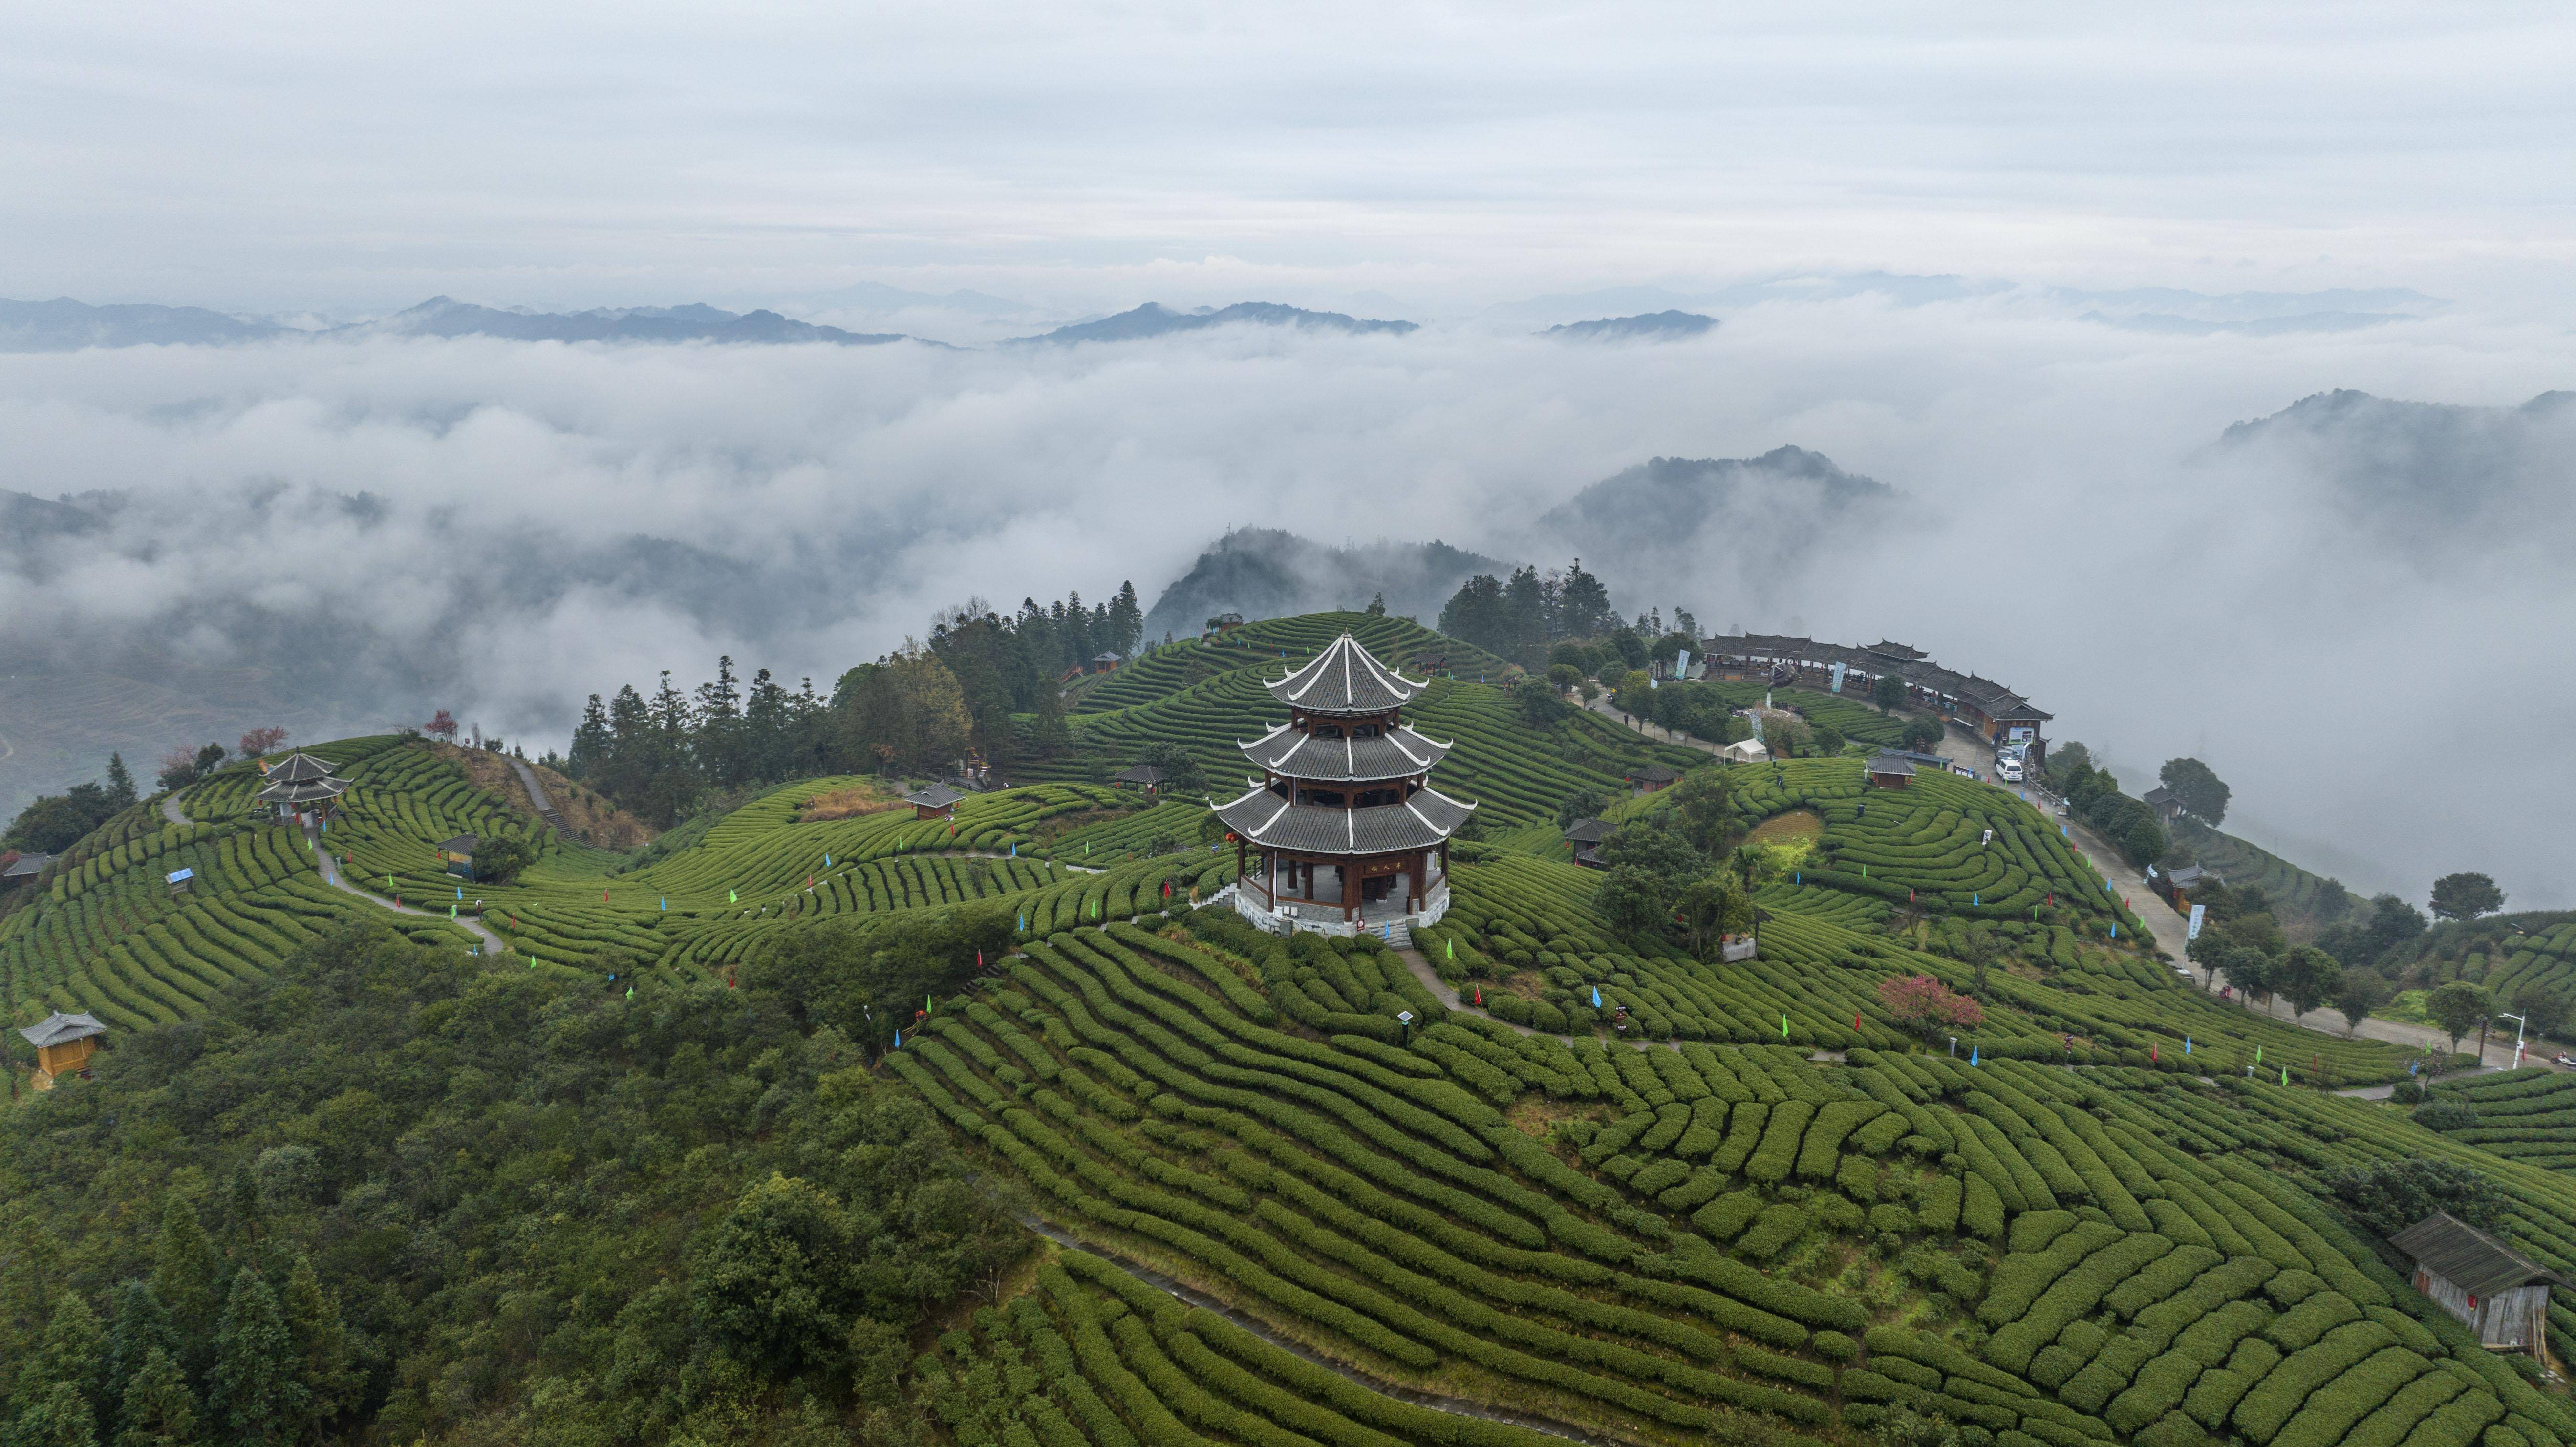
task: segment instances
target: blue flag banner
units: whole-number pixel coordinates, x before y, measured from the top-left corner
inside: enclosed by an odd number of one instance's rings
[[[1602,1004],[1601,996],[1596,984],[1591,991],[1591,1004],[1593,1008],[1600,1008]]]
[[[1979,1065],[1979,1052],[1978,1047],[1972,1046],[1972,1054],[1971,1061],[1972,1067]]]

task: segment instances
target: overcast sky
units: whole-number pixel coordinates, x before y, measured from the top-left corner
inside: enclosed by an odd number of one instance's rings
[[[113,527],[0,560],[0,613],[15,639],[152,640],[206,665],[255,665],[289,623],[359,637],[399,708],[437,702],[540,748],[563,738],[585,693],[704,674],[717,651],[827,683],[962,598],[1159,589],[1226,526],[1285,525],[1326,541],[1432,538],[1544,558],[1525,525],[1585,485],[1651,456],[1741,457],[1796,443],[1906,491],[1937,520],[1784,590],[1752,586],[1742,538],[1712,538],[1702,573],[1622,581],[1624,605],[1689,603],[1710,624],[1907,640],[2029,692],[2142,786],[2158,760],[2198,752],[2232,781],[2248,832],[2371,887],[2488,867],[2526,904],[2576,902],[2565,619],[2576,613],[2576,411],[2472,424],[2514,433],[2492,477],[2417,445],[2449,424],[2420,415],[2330,447],[2205,455],[2224,427],[2332,389],[2500,409],[2576,383],[2576,9],[2536,6],[1473,5],[551,6],[9,6],[0,17],[0,297],[165,302],[320,320],[376,316],[434,295],[540,308],[717,302],[973,343],[1140,303],[1290,302],[1428,322],[1410,338],[1248,331],[1075,349],[582,347],[393,339],[0,355],[0,489],[122,496]],[[1680,296],[1723,318],[1717,332],[1670,346],[1569,348],[1528,332],[1612,310],[1611,287],[1642,310]],[[2124,330],[2092,313],[2235,317],[2384,309],[2406,316],[2351,330]],[[2100,295],[2140,288],[2383,294],[2236,307]],[[1971,277],[1957,288],[1747,284],[1875,271]],[[868,287],[1006,298],[902,310]],[[0,774],[0,800],[64,784],[27,767]],[[276,548],[278,509],[294,509],[303,548]]]
[[[540,306],[791,299],[850,282],[984,290],[1066,311],[1257,297],[1331,305],[1373,293],[1420,314],[1599,285],[1878,267],[2094,286],[2175,285],[2218,291],[2402,284],[2463,301],[2568,300],[2576,10],[2532,4],[2131,5],[1358,4],[705,5],[243,3],[8,6],[0,65],[0,294],[365,313],[439,294]]]

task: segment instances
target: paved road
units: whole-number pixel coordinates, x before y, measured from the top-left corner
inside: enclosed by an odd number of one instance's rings
[[[520,780],[536,813],[555,830],[559,838],[572,841],[576,837],[554,805],[531,767],[526,761],[506,754],[502,756]]]
[[[1657,742],[1723,756],[1723,750],[1719,745],[1692,735],[1677,732],[1624,713],[1614,705],[1609,694],[1603,693],[1585,706],[1591,711],[1637,732]]]
[[[194,822],[184,814],[180,806],[181,791],[173,791],[164,795],[160,803],[160,810],[164,817],[172,823],[185,826]]]

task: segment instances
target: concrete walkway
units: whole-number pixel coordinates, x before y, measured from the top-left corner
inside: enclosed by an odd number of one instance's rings
[[[576,837],[553,803],[529,764],[525,761],[506,754],[502,756],[520,780],[536,813],[555,830],[560,838],[571,840]]]
[[[160,812],[170,823],[186,826],[195,822],[184,814],[180,805],[181,791],[171,791],[163,796],[160,802]]]
[[[507,945],[498,935],[476,919],[460,912],[452,921],[434,911],[396,903],[360,887],[346,879],[338,861],[321,848],[317,832],[308,827],[304,832],[307,845],[313,852],[324,883],[392,913],[417,917],[444,920],[461,927],[478,938],[490,953],[507,953]]]

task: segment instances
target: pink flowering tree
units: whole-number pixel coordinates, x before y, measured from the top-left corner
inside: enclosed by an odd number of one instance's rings
[[[1881,1004],[1900,1027],[1919,1032],[1928,1038],[1946,1030],[1972,1029],[1983,1022],[1983,1010],[1976,1000],[1947,988],[1928,974],[1888,978],[1877,987]]]
[[[430,735],[452,743],[458,731],[459,725],[448,709],[440,708],[429,723],[423,726],[423,732]]]

